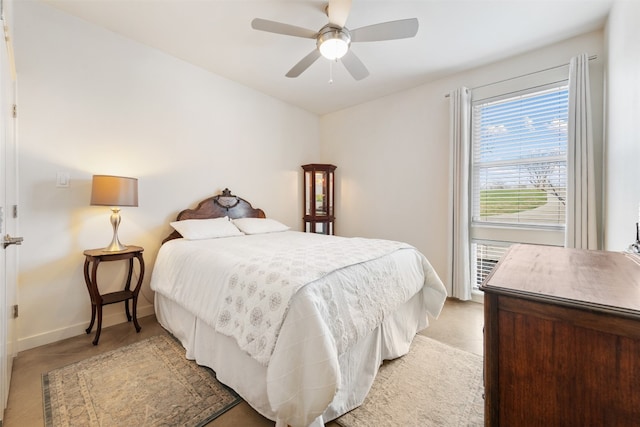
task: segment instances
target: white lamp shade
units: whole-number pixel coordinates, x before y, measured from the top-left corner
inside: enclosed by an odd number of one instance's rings
[[[138,207],[138,182],[137,178],[124,177],[107,175],[94,175],[92,181],[91,205],[113,206],[112,207],[129,206]]]

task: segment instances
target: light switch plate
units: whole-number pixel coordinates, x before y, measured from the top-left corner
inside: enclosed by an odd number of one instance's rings
[[[70,178],[70,174],[67,172],[57,172],[56,179],[56,187],[61,188],[68,188],[69,186]]]

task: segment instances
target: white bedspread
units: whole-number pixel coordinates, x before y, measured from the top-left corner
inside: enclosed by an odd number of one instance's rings
[[[335,298],[324,298],[318,302],[323,308],[325,322],[334,333],[339,353],[344,352],[345,346],[373,330],[385,315],[405,301],[419,289],[419,283],[409,288],[397,283],[397,270],[393,262],[382,262],[371,265],[365,263],[401,249],[412,249],[408,244],[385,240],[336,237],[306,246],[292,248],[284,239],[283,247],[267,255],[254,256],[229,267],[229,271],[223,291],[223,306],[216,319],[210,316],[202,318],[220,333],[234,338],[240,347],[263,365],[268,364],[283,321],[293,297],[302,287],[341,269],[350,276],[346,283],[358,316],[350,316],[351,322],[345,323],[340,315]],[[209,302],[198,300],[197,305],[208,307]],[[332,288],[326,287],[327,297]]]
[[[332,245],[332,241],[340,240],[351,241],[342,248],[343,268],[337,264],[321,263],[310,269],[302,268],[298,288],[306,292],[291,292],[291,304],[286,303],[293,315],[276,329],[271,356],[261,362],[268,362],[266,383],[269,404],[280,420],[294,426],[311,424],[329,405],[340,386],[339,355],[379,325],[387,314],[418,293],[422,293],[425,312],[437,318],[447,294],[444,287],[424,256],[410,246],[393,242],[354,257],[345,255],[346,247],[357,240],[295,232],[276,233],[197,241],[175,240],[164,244],[157,257],[151,281],[152,290],[176,302],[217,330],[219,316],[226,310],[243,306],[238,313],[252,315],[246,299],[238,304],[238,295],[258,295],[262,285],[271,280],[264,261],[279,258],[291,269],[293,265],[304,261],[288,258],[295,251],[305,252],[303,247]],[[251,259],[258,260],[264,271],[262,283],[252,291],[246,289],[254,282],[247,277],[233,279],[228,266],[244,266],[245,270],[256,263],[246,263]],[[227,293],[230,283],[244,284],[245,292]],[[374,241],[367,241],[366,246],[373,246]],[[279,265],[273,265],[273,274]],[[311,281],[311,285],[301,286]]]

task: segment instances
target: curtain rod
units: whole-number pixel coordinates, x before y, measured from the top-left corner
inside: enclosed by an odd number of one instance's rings
[[[563,64],[551,67],[545,69],[516,76],[490,83],[471,88],[471,90],[485,87],[509,81],[543,72],[552,70],[567,66],[570,63]],[[593,60],[598,58],[597,54],[588,57],[589,61]],[[444,95],[445,99],[446,98],[450,97],[449,93]]]

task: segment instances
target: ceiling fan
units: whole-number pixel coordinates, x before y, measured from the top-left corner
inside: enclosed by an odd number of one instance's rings
[[[364,64],[350,49],[351,43],[391,40],[415,37],[417,33],[419,24],[417,18],[405,19],[380,23],[349,30],[345,26],[351,7],[351,0],[330,0],[325,10],[330,22],[317,31],[283,23],[257,18],[253,19],[251,24],[253,29],[274,33],[316,40],[316,48],[304,57],[287,72],[286,76],[293,78],[297,77],[314,63],[321,55],[330,60],[341,60],[345,67],[355,80],[361,80],[368,76],[369,72]]]

